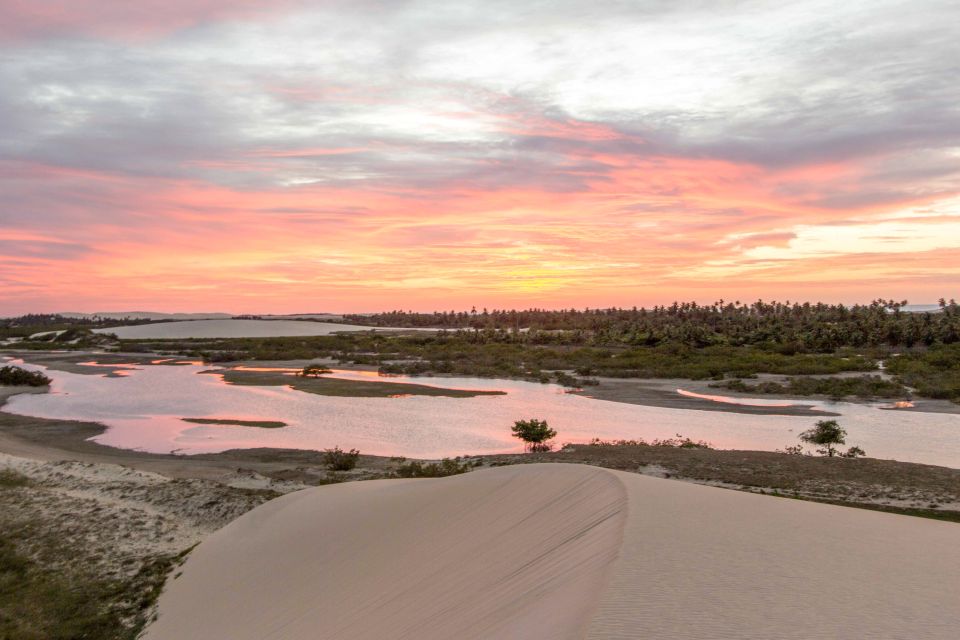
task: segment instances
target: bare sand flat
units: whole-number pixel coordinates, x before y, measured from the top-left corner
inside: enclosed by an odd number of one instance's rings
[[[435,480],[387,480],[322,487],[284,496],[251,511],[208,538],[191,555],[178,578],[171,580],[160,600],[158,620],[146,631],[148,640],[191,638],[274,639],[339,638],[905,638],[954,638],[960,619],[960,529],[954,524],[748,494],[577,465],[548,464],[498,468]]]

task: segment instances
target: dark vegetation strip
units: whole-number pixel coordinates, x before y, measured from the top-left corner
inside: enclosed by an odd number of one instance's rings
[[[190,423],[210,425],[228,425],[252,427],[265,428],[281,428],[287,426],[286,422],[278,421],[260,421],[250,420],[228,419],[196,418],[181,418],[182,421]]]
[[[316,378],[297,376],[290,376],[272,372],[254,372],[231,370],[213,370],[209,373],[221,375],[226,383],[241,385],[274,386],[286,385],[300,391],[331,396],[368,397],[389,397],[401,395],[419,395],[463,398],[487,395],[503,395],[502,391],[448,389],[416,384],[373,381],[362,381],[320,377]]]
[[[751,384],[740,379],[728,380],[711,385],[711,386],[744,393],[810,396],[815,395],[823,395],[839,398],[854,396],[862,398],[906,398],[910,396],[910,391],[898,382],[887,380],[875,375],[852,377],[800,378],[792,377],[783,383],[768,381]]]

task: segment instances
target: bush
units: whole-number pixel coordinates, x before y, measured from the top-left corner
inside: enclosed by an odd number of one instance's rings
[[[39,387],[49,385],[52,381],[41,372],[30,371],[14,366],[9,365],[0,368],[0,385],[19,386],[28,386]]]
[[[597,438],[591,440],[588,445],[594,447],[627,447],[646,446],[691,449],[714,449],[712,444],[702,440],[695,441],[678,433],[675,438],[655,439],[649,442],[642,439],[624,439],[608,441]]]
[[[428,478],[443,477],[465,473],[470,470],[471,466],[469,463],[461,463],[456,460],[445,458],[438,463],[434,462],[425,464],[418,461],[415,461],[405,464],[399,466],[396,472],[399,477],[408,478]]]
[[[323,457],[324,461],[328,469],[332,471],[349,471],[356,467],[360,454],[359,450],[352,449],[348,452],[344,451],[337,446],[332,449],[325,449]]]
[[[304,377],[312,377],[317,378],[323,375],[332,373],[332,370],[322,365],[318,365],[317,364],[305,366],[297,375]]]
[[[542,452],[549,451],[553,446],[545,442],[555,437],[558,433],[549,427],[547,422],[536,419],[516,421],[512,428],[513,436],[519,438],[525,442],[525,448],[533,452]]]

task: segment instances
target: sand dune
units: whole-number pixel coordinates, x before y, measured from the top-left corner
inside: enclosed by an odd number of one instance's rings
[[[953,638],[960,621],[960,527],[954,524],[755,495],[577,465],[552,464],[505,467],[436,480],[388,480],[328,486],[287,495],[255,509],[208,538],[194,552],[160,599],[158,620],[147,630],[147,640],[198,638],[264,639],[397,638]]]

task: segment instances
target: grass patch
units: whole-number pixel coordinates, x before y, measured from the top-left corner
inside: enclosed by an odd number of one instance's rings
[[[51,569],[18,550],[16,536],[4,533],[0,537],[0,638],[14,640],[133,640],[146,623],[169,571],[183,560],[187,552],[155,558],[145,563],[135,576],[126,580],[112,580],[100,579],[74,566]]]
[[[280,421],[266,421],[246,420],[232,419],[226,418],[222,419],[204,418],[180,418],[185,422],[199,424],[227,425],[251,427],[264,428],[280,428],[288,426],[287,423]]]

